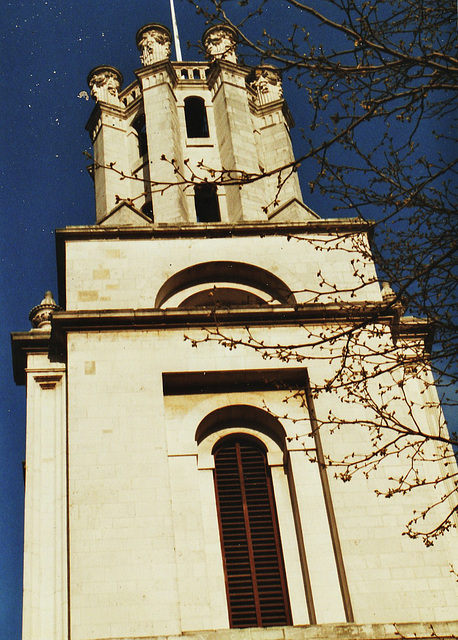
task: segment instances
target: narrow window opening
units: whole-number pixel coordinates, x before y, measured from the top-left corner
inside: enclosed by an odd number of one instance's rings
[[[143,157],[148,151],[147,143],[146,124],[145,118],[144,114],[140,114],[135,120],[132,125],[137,133],[138,147],[139,157]]]
[[[216,185],[204,183],[195,186],[194,191],[194,198],[197,221],[200,222],[220,222],[220,213]]]
[[[147,200],[141,208],[142,213],[143,213],[149,217],[153,222],[153,213],[152,202],[151,200]]]
[[[198,80],[200,79],[200,73],[198,69],[194,69],[193,72],[193,79]]]
[[[209,137],[209,132],[205,104],[203,99],[199,97],[193,96],[185,99],[185,117],[187,134],[188,138],[205,138]]]
[[[261,444],[245,437],[240,436],[223,443],[215,452],[215,485],[230,621],[231,628],[265,627],[292,624],[285,572],[271,478],[266,456]]]
[[[188,74],[186,69],[181,69],[180,75],[182,79],[186,79],[188,78]]]

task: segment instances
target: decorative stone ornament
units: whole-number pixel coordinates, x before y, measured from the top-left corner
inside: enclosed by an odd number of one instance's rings
[[[137,47],[141,53],[140,58],[144,67],[160,61],[169,59],[171,52],[171,33],[165,26],[158,24],[147,24],[140,29],[136,35],[136,41]]]
[[[55,302],[51,291],[47,291],[43,299],[40,304],[36,306],[30,311],[29,318],[32,324],[33,329],[46,330],[50,330],[52,317],[54,312],[62,309]]]
[[[236,51],[237,43],[237,34],[234,29],[226,25],[216,25],[207,29],[204,33],[202,39],[203,45],[205,50],[206,56],[210,61],[221,60],[237,63]]]
[[[121,87],[123,80],[122,74],[115,68],[110,66],[100,66],[93,69],[89,74],[87,80],[89,86],[91,90],[91,95],[94,100],[114,104],[119,104],[118,93]]]
[[[255,68],[251,77],[250,86],[256,90],[256,102],[260,105],[266,104],[283,98],[283,93],[281,81],[281,76],[279,70],[270,65],[261,65]]]
[[[396,298],[396,294],[395,293],[388,282],[383,282],[382,285],[382,293],[381,291],[382,298],[384,302],[390,302]]]

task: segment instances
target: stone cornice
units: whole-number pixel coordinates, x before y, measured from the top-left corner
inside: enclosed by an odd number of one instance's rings
[[[89,133],[93,140],[95,130],[103,114],[113,115],[123,121],[126,117],[126,110],[122,104],[118,105],[115,105],[103,102],[97,102],[86,124],[85,128]]]
[[[189,237],[206,238],[242,236],[267,236],[274,235],[291,236],[303,234],[351,234],[369,232],[373,229],[373,222],[362,221],[356,218],[343,218],[341,219],[320,219],[297,223],[285,222],[268,223],[264,222],[241,222],[234,224],[217,223],[161,224],[150,224],[139,227],[101,227],[99,225],[73,226],[55,230],[58,242],[92,239],[141,239]]]
[[[414,318],[400,319],[401,305],[388,306],[384,303],[344,303],[326,305],[320,304],[309,304],[292,306],[284,305],[257,307],[214,309],[123,309],[103,310],[55,311],[52,321],[52,332],[35,330],[12,334],[12,344],[14,377],[16,384],[24,384],[27,355],[31,353],[47,353],[50,359],[60,362],[65,361],[66,339],[67,332],[86,331],[140,330],[201,327],[210,326],[216,323],[220,326],[275,326],[348,324],[352,323],[369,324],[373,322],[385,324],[390,327],[394,338],[424,340],[427,349],[431,345],[433,334],[433,326],[425,320]]]
[[[174,88],[178,82],[178,78],[175,70],[170,60],[164,59],[153,64],[146,66],[134,71],[136,77],[141,83],[143,92],[151,87],[145,87],[142,81],[146,78],[150,76],[154,76],[162,72],[166,72],[170,79],[170,82]]]
[[[25,384],[25,371],[27,364],[27,355],[30,353],[48,353],[50,349],[50,345],[51,331],[35,330],[25,332],[16,332],[11,335],[13,370],[14,380],[17,385]]]
[[[56,312],[53,317],[53,335],[59,336],[62,332],[80,330],[166,328],[173,328],[197,326],[206,326],[214,324],[229,326],[262,325],[327,324],[346,322],[350,323],[361,322],[384,322],[390,324],[394,321],[399,322],[399,308],[395,305],[390,308],[384,303],[343,303],[339,304],[308,304],[292,306],[286,305],[270,305],[259,307],[229,308],[204,308],[190,309],[186,308],[148,309],[113,309],[66,311]]]
[[[259,640],[383,640],[456,640],[458,632],[458,622],[454,621],[442,622],[374,623],[361,624],[347,623],[330,623],[315,625],[309,625],[281,626],[269,628],[256,629],[255,637]],[[172,635],[152,636],[143,637],[142,640],[180,640],[184,637],[188,640],[250,640],[254,637],[252,629],[229,629],[212,631],[187,632],[185,636]],[[117,637],[112,640],[123,640]]]

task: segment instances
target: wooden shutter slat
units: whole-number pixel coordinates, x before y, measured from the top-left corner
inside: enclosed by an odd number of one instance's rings
[[[231,627],[239,628],[290,624],[291,620],[284,568],[269,469],[264,451],[253,442],[242,437],[221,446],[215,454],[215,482],[226,582]]]

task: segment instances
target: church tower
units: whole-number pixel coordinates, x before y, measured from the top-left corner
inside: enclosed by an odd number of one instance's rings
[[[372,477],[358,476],[344,484],[323,464],[328,455],[338,456],[364,437],[354,422],[365,417],[362,407],[349,405],[349,428],[332,435],[317,428],[330,411],[343,405],[338,391],[316,397],[312,390],[331,377],[339,364],[333,353],[340,338],[318,347],[312,337],[376,316],[377,340],[406,349],[427,337],[423,324],[400,318],[399,304],[389,305],[391,291],[380,289],[370,251],[369,226],[355,219],[320,219],[302,200],[289,133],[293,120],[282,94],[280,73],[273,66],[246,67],[238,63],[235,32],[224,26],[210,27],[202,37],[206,62],[172,62],[170,30],[159,24],[147,24],[135,36],[142,64],[133,83],[122,89],[122,74],[112,66],[96,66],[87,78],[95,104],[86,127],[92,140],[96,212],[94,226],[72,226],[57,231],[59,307],[50,293],[31,311],[32,331],[12,334],[16,383],[27,385],[27,415],[23,640],[150,640],[165,636],[204,640],[284,640],[296,638],[453,638],[456,633],[456,583],[449,571],[454,541],[445,535],[431,549],[400,535],[412,502],[383,500],[374,493]],[[381,483],[397,471],[388,463],[379,467]],[[420,382],[411,379],[407,393],[418,394]]]

